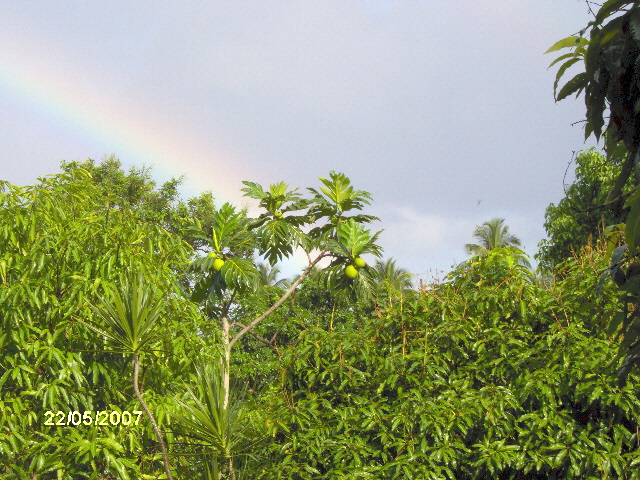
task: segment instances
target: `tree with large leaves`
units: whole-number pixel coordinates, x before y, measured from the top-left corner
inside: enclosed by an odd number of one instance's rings
[[[617,374],[623,382],[634,365],[640,362],[640,280],[637,273],[640,269],[637,258],[640,253],[640,165],[640,3],[633,1],[607,0],[594,15],[594,19],[578,34],[556,42],[546,53],[554,52],[567,48],[571,50],[555,59],[551,66],[565,60],[558,70],[554,92],[557,102],[574,93],[578,95],[584,91],[586,108],[585,139],[592,134],[599,140],[602,135],[608,160],[618,167],[616,179],[603,205],[618,213],[624,208],[630,209],[625,224],[610,225],[605,231],[610,243],[611,265],[602,275],[599,290],[606,276],[610,276],[621,289],[622,311],[612,319],[611,329],[622,339],[618,356],[624,360]],[[556,93],[557,85],[569,67],[584,62],[584,70],[573,77]],[[605,129],[604,113],[608,108],[609,120]],[[621,240],[626,243],[615,248]],[[589,31],[589,39],[584,35]]]
[[[331,172],[329,178],[319,178],[323,185],[319,189],[309,188],[313,196],[307,199],[283,182],[271,185],[266,191],[260,184],[245,182],[245,195],[258,201],[265,212],[255,219],[248,218],[245,213],[228,204],[223,205],[214,215],[210,237],[201,234],[200,238],[208,243],[211,250],[210,254],[194,262],[193,267],[202,274],[193,289],[192,298],[199,302],[204,302],[212,316],[220,321],[224,351],[222,367],[224,397],[222,410],[229,408],[229,390],[231,371],[231,353],[235,344],[246,334],[254,334],[254,328],[275,311],[292,295],[307,276],[324,259],[332,259],[331,263],[317,274],[326,288],[346,298],[372,297],[374,287],[374,278],[370,267],[357,268],[353,265],[356,258],[363,254],[381,255],[381,248],[375,243],[380,232],[373,234],[363,226],[378,218],[361,214],[350,215],[351,210],[360,210],[371,201],[368,192],[354,190],[345,174]],[[260,283],[260,272],[255,263],[254,251],[265,257],[272,266],[281,259],[291,256],[298,249],[302,249],[308,259],[308,265],[301,274],[273,304],[254,319],[233,318],[234,302],[238,295],[256,290]],[[345,272],[350,268],[356,271],[356,275],[350,278]]]
[[[575,181],[566,191],[565,197],[556,205],[552,203],[546,209],[544,225],[549,238],[539,242],[539,252],[535,255],[542,267],[549,271],[566,259],[578,253],[582,247],[586,246],[591,238],[594,242],[601,238],[605,227],[609,225],[620,223],[629,210],[620,211],[616,213],[604,207],[607,196],[614,184],[619,169],[603,155],[592,148],[578,154],[576,158]],[[627,189],[633,186],[630,178],[627,182]]]

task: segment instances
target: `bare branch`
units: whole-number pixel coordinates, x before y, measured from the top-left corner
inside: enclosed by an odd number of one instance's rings
[[[247,331],[258,340],[267,345],[268,346],[272,346],[272,341],[270,341],[266,339],[260,335],[250,330]],[[239,322],[235,322],[234,321],[233,326],[238,326],[241,328],[247,328],[246,326]]]
[[[596,15],[592,8],[591,7],[591,2],[590,2],[587,0],[586,3],[588,7],[589,11],[594,17],[595,19]],[[595,3],[594,1],[593,3]]]
[[[566,177],[569,169],[574,160],[576,154],[575,150],[574,152],[573,150],[571,159],[568,164],[563,177],[563,188],[565,195],[566,197],[567,195],[567,185],[565,182]]]
[[[233,337],[229,343],[229,351],[235,343],[250,330],[272,313],[294,292],[297,287],[321,259],[330,255],[327,251],[322,251],[316,259],[312,261],[300,276],[290,287],[281,298],[277,301],[267,310],[261,315],[252,321],[249,325],[245,327]]]

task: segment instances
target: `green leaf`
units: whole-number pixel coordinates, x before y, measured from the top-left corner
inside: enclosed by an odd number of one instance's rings
[[[607,277],[609,276],[610,270],[608,269],[601,274],[596,289],[596,297],[599,297],[602,293],[603,288]]]
[[[593,125],[590,124],[592,123],[586,122],[585,129],[585,142],[593,132],[594,130]]]
[[[585,130],[585,140],[591,132],[595,133],[596,139],[599,140],[604,123],[603,114],[605,107],[605,96],[609,82],[609,78],[607,74],[599,69],[599,79],[590,81],[585,90],[585,101],[587,105],[587,126]]]
[[[628,152],[627,156],[620,171],[620,173],[616,179],[615,183],[608,195],[605,202],[605,206],[617,200],[620,195],[622,195],[623,189],[634,168],[634,157],[633,152]]]
[[[617,330],[621,323],[624,319],[625,317],[625,313],[623,312],[617,312],[612,318],[609,324],[608,328],[607,333],[609,336],[614,334]]]
[[[350,219],[345,223],[340,225],[338,229],[338,238],[341,244],[344,246],[350,257],[355,257],[361,254],[366,246],[370,244],[372,240],[370,231],[365,229],[364,226],[356,222],[352,219]]]
[[[115,344],[117,349],[131,353],[137,352],[157,337],[159,333],[156,327],[165,303],[152,291],[152,287],[147,278],[138,275],[133,277],[122,277],[117,287],[111,287],[111,299],[102,298],[100,303],[96,306],[88,304],[95,316],[96,320],[91,321],[79,319],[80,322],[95,332],[108,338]]]
[[[616,247],[612,255],[611,262],[611,267],[619,266],[618,265],[620,262],[624,254],[627,249],[627,245],[622,245],[617,247]]]
[[[576,58],[577,55],[574,53],[567,53],[556,58],[548,67],[548,69],[555,65],[557,63],[568,58]]]
[[[607,0],[601,7],[598,11],[594,23],[596,25],[600,25],[605,19],[616,11],[622,8],[626,5],[634,3],[627,0]]]
[[[311,210],[309,213],[318,217],[323,216],[336,216],[340,217],[343,213],[353,209],[361,210],[365,204],[369,206],[371,197],[369,193],[364,191],[355,191],[351,185],[348,177],[344,174],[331,171],[329,179],[321,177],[318,179],[324,184],[320,188],[320,192],[312,188],[308,189],[315,194],[314,202],[316,203],[316,208]]]
[[[278,261],[293,254],[294,249],[301,244],[305,235],[297,228],[290,224],[289,217],[285,218],[273,218],[264,223],[262,227],[259,229],[258,234],[260,245],[260,254],[265,255],[270,264],[273,265]],[[294,219],[294,223],[298,223]]]
[[[619,378],[620,386],[622,387],[626,384],[627,378],[631,371],[634,366],[640,363],[640,342],[631,347],[628,351],[621,366],[616,372],[616,374]]]
[[[248,186],[240,190],[246,193],[244,195],[255,199],[262,200],[266,195],[261,185],[256,183],[247,181],[243,181],[242,183]]]
[[[544,52],[545,54],[560,50],[560,49],[565,48],[574,47],[583,45],[587,45],[589,42],[586,38],[578,36],[571,36],[558,41],[553,45],[546,51]]]
[[[226,285],[241,289],[255,290],[259,283],[260,276],[254,265],[252,260],[239,257],[232,257],[227,259],[220,272]]]
[[[640,43],[640,10],[636,9],[631,10],[628,16],[629,20],[629,28],[631,32],[633,39],[638,43]]]
[[[230,408],[223,408],[225,395],[222,371],[219,361],[196,366],[197,389],[195,392],[188,387],[183,388],[187,394],[188,400],[177,399],[183,413],[174,417],[190,437],[209,450],[213,449],[216,455],[228,458],[243,444],[247,445],[247,433],[249,426],[241,417],[242,413],[242,402],[237,400],[230,402]]]
[[[98,443],[107,446],[112,450],[114,450],[118,452],[124,452],[124,447],[119,443],[113,439],[112,438],[104,437],[106,438],[102,438],[98,439]]]
[[[564,74],[567,69],[582,59],[578,58],[572,58],[563,64],[558,70],[554,84],[554,96],[556,95],[557,87],[559,82],[561,78]]]
[[[577,96],[586,87],[587,81],[587,76],[584,72],[578,74],[566,83],[562,88],[556,97],[556,102],[562,100],[573,93],[577,92]]]

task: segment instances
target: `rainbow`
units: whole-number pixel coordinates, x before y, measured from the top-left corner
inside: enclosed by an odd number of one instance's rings
[[[87,79],[87,72],[67,68],[69,63],[62,62],[55,65],[47,63],[24,52],[3,61],[0,65],[0,95],[8,97],[13,101],[91,143],[106,149],[101,155],[114,153],[126,164],[147,165],[153,168],[154,176],[186,176],[184,187],[188,196],[196,195],[205,190],[212,190],[218,204],[228,201],[239,206],[248,203],[240,191],[242,180],[252,180],[249,167],[241,168],[240,155],[231,148],[216,142],[212,139],[200,139],[184,129],[180,130],[154,119],[160,117],[154,112],[137,110],[131,107],[136,101],[125,98],[115,102],[84,87],[80,79]]]
[[[160,172],[162,176],[175,177],[186,174],[185,184],[186,196],[194,196],[206,190],[212,190],[217,206],[228,201],[239,207],[248,206],[250,215],[258,214],[258,209],[240,191],[242,180],[255,180],[248,172],[237,167],[239,156],[229,149],[222,148],[212,149],[211,144],[199,141],[187,132],[169,132],[164,124],[147,120],[153,115],[143,118],[141,112],[136,112],[124,105],[118,106],[75,89],[62,87],[53,82],[47,80],[47,76],[27,74],[16,68],[11,69],[0,65],[0,95],[6,95],[40,115],[44,115],[50,120],[100,145],[107,145],[110,151],[119,154],[120,158],[134,158],[137,165],[145,164],[153,167],[155,176]],[[283,275],[293,276],[306,266],[306,258],[299,251],[291,259],[282,263]]]

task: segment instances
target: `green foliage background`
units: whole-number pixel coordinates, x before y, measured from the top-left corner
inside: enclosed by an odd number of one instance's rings
[[[212,347],[196,335],[196,327],[201,318],[196,309],[176,295],[174,270],[184,268],[188,254],[188,245],[156,224],[138,221],[126,208],[108,205],[86,171],[78,169],[72,172],[44,178],[38,186],[19,188],[4,183],[1,196],[0,263],[2,282],[0,293],[0,383],[2,390],[0,425],[0,463],[4,478],[26,478],[30,475],[54,475],[59,478],[98,478],[105,472],[122,478],[145,478],[144,474],[157,454],[148,426],[69,427],[45,426],[45,411],[56,411],[140,410],[133,400],[127,359],[105,349],[105,342],[78,324],[77,320],[91,318],[89,305],[95,302],[106,283],[115,280],[118,274],[128,270],[144,271],[146,280],[166,292],[167,315],[164,320],[164,335],[154,351],[143,377],[149,400],[163,425],[171,417],[170,384],[189,381],[189,367],[195,351],[185,346],[189,344],[207,352]]]
[[[312,326],[300,333],[297,345],[284,353],[280,386],[273,386],[267,408],[278,412],[272,431],[273,440],[262,446],[270,461],[256,466],[260,478],[457,478],[639,478],[630,467],[639,463],[637,420],[640,409],[636,375],[623,389],[608,375],[610,360],[618,347],[605,334],[607,320],[613,313],[614,295],[610,288],[597,300],[592,290],[599,269],[607,267],[603,250],[586,251],[580,261],[567,262],[567,277],[548,290],[531,283],[527,270],[508,260],[509,249],[497,249],[468,269],[482,271],[482,282],[472,282],[470,272],[459,272],[444,285],[405,298],[380,314],[329,330]]]
[[[543,268],[552,269],[568,258],[580,252],[581,248],[589,244],[590,239],[595,242],[601,237],[606,226],[621,223],[628,213],[628,209],[615,212],[603,207],[609,193],[613,187],[620,166],[593,148],[576,154],[575,181],[567,188],[565,197],[556,205],[552,203],[546,209],[544,225],[548,238],[539,243],[539,251],[536,257]],[[629,179],[627,189],[632,185]]]
[[[611,374],[619,366],[614,358],[618,345],[606,326],[618,309],[616,287],[608,281],[597,298],[594,287],[609,265],[606,243],[602,242],[557,266],[564,276],[542,286],[519,260],[523,253],[507,246],[470,259],[441,283],[416,290],[401,284],[396,288],[381,274],[373,297],[359,302],[333,294],[322,275],[314,271],[287,302],[238,345],[234,358],[234,423],[228,424],[238,478],[274,479],[375,478],[456,479],[489,478],[640,478],[638,375],[632,373],[622,388]],[[132,426],[44,426],[45,411],[141,410],[132,392],[130,359],[112,350],[105,340],[83,326],[108,285],[127,272],[141,272],[166,301],[158,338],[142,356],[141,389],[164,434],[175,478],[206,478],[216,450],[193,438],[188,426],[200,425],[183,416],[205,406],[202,373],[218,363],[221,355],[220,327],[215,318],[216,304],[198,304],[183,294],[199,278],[189,263],[218,212],[210,197],[192,210],[177,198],[159,205],[142,200],[114,202],[104,187],[104,177],[129,182],[114,162],[102,178],[77,165],[27,188],[3,183],[0,198],[0,412],[0,471],[2,478],[117,479],[164,478],[159,447],[148,420]],[[238,297],[229,315],[248,323],[282,296],[285,286],[261,286]],[[141,185],[151,199],[159,192],[148,177]],[[227,479],[232,472],[220,462],[220,473]]]
[[[584,90],[587,109],[586,136],[604,137],[606,157],[591,149],[577,156],[576,180],[559,203],[548,207],[544,225],[549,235],[538,256],[544,274],[530,271],[525,253],[509,246],[479,249],[440,283],[412,288],[410,276],[391,260],[359,268],[357,277],[348,280],[343,271],[358,257],[382,256],[377,235],[364,227],[378,218],[354,212],[371,203],[370,193],[354,189],[346,176],[332,171],[307,198],[283,182],[265,188],[247,180],[243,191],[266,211],[256,219],[230,205],[216,206],[211,191],[183,202],[178,195],[179,178],[157,187],[146,167],[123,172],[118,159],[62,163],[62,173],[43,177],[35,186],[19,187],[0,181],[0,477],[7,480],[146,479],[178,478],[283,479],[401,478],[406,479],[640,479],[640,378],[633,366],[640,358],[640,264],[636,262],[640,240],[640,150],[637,63],[640,56],[640,6],[637,1],[607,0],[584,30],[553,45],[548,52],[571,49],[552,62],[560,65],[553,90],[557,101]],[[149,321],[150,340],[136,357],[118,350],[100,331],[98,311],[119,292],[123,278],[141,278],[161,316]],[[140,411],[132,377],[132,365],[141,365],[138,387],[152,414],[137,424],[46,425],[48,412]],[[297,279],[268,286],[268,269],[299,247],[309,254],[309,268]],[[569,67],[583,61],[586,69],[559,88],[559,82]],[[241,332],[280,303],[280,307],[239,341]],[[332,262],[322,269],[315,264],[324,256]],[[210,253],[225,263],[216,271]],[[160,438],[167,444],[168,456],[162,458]],[[260,254],[270,266],[255,266]],[[155,434],[149,419],[156,419],[160,432]],[[225,388],[229,371],[233,372],[231,389]],[[605,108],[611,113],[603,132]],[[311,251],[322,251],[312,262]]]

